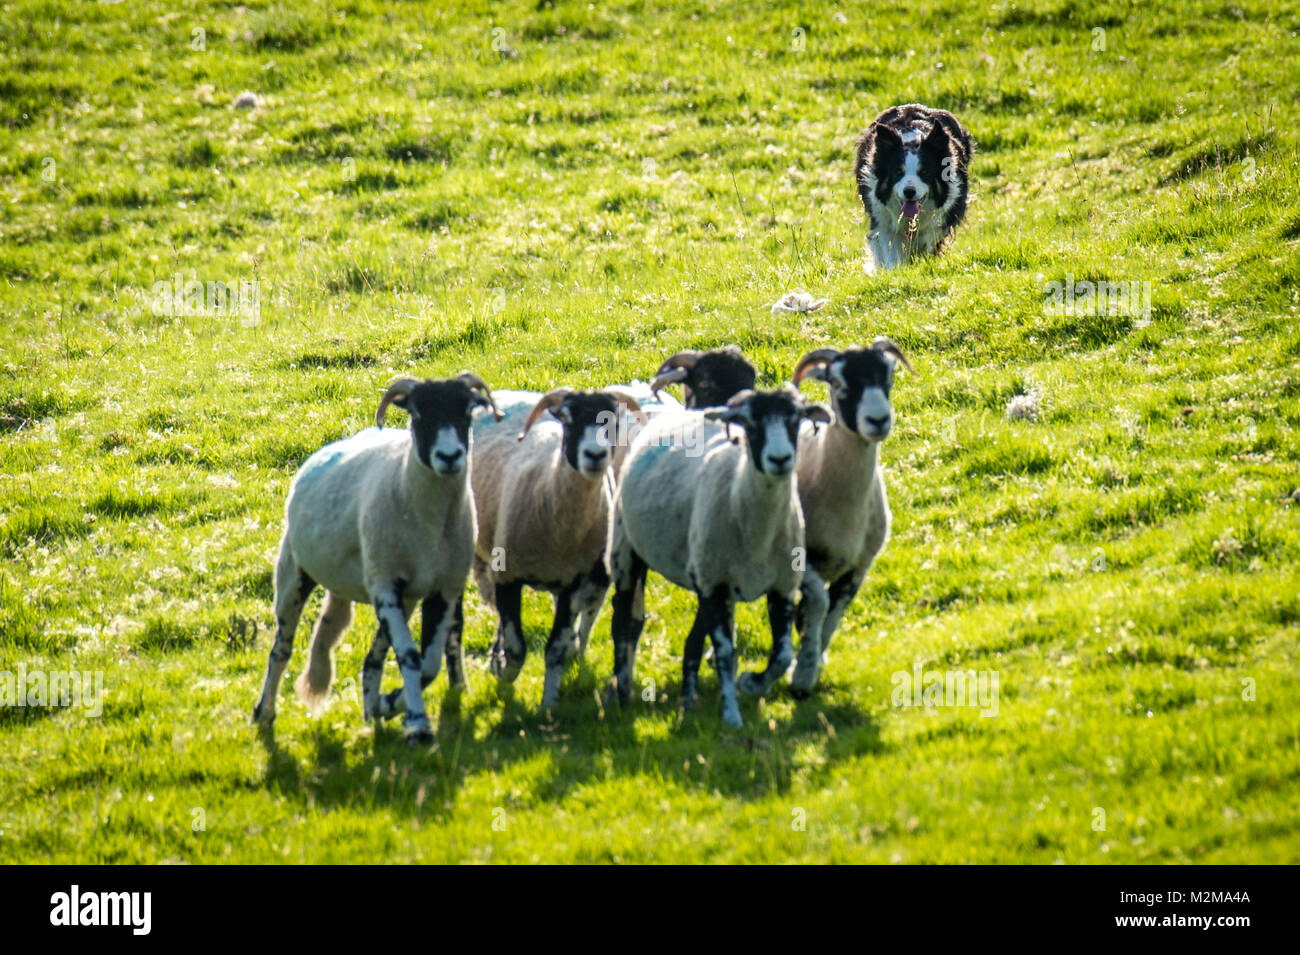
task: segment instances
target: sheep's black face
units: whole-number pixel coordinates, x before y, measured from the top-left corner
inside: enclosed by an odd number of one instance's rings
[[[616,398],[601,392],[574,392],[565,396],[564,401],[549,410],[563,425],[563,454],[568,464],[584,476],[597,477],[603,474],[612,458],[612,450],[618,438],[619,407]]]
[[[467,467],[470,444],[469,433],[472,413],[475,408],[486,405],[485,399],[462,380],[451,379],[442,381],[425,380],[404,396],[395,399],[393,403],[409,412],[412,437],[418,460],[439,474],[450,476],[463,473]]]
[[[826,380],[830,387],[832,400],[838,419],[851,430],[870,441],[880,441],[887,437],[892,427],[892,409],[889,398],[894,378],[894,361],[887,353],[875,348],[852,347],[844,351],[827,366]]]
[[[759,473],[771,478],[784,478],[795,470],[798,429],[807,411],[800,399],[789,391],[783,390],[751,393],[748,399],[724,412],[708,414],[743,428],[751,461]]]
[[[730,347],[708,352],[700,356],[683,381],[684,401],[687,408],[701,408],[723,406],[734,395],[754,387],[756,379],[755,369],[743,356],[738,348]]]

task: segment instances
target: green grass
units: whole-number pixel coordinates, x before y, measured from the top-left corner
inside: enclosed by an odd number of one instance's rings
[[[0,708],[0,861],[507,861],[1300,862],[1300,254],[1300,148],[1294,102],[1300,5],[1272,0],[1153,4],[951,0],[934,5],[539,3],[95,4],[18,0],[0,23],[0,669],[103,671],[107,698],[97,720],[70,709]],[[738,342],[772,386],[808,348],[862,342],[883,333],[899,342],[920,374],[896,385],[897,430],[885,447],[894,536],[847,619],[816,697],[745,704],[745,730],[722,728],[710,669],[697,713],[676,711],[680,653],[692,601],[653,578],[638,674],[655,682],[657,702],[603,712],[597,698],[611,668],[607,609],[552,718],[538,714],[548,601],[526,601],[530,660],[513,694],[499,694],[482,665],[493,623],[472,592],[466,603],[470,691],[453,705],[442,680],[426,694],[438,731],[434,748],[409,751],[396,727],[364,727],[353,684],[319,717],[285,693],[273,742],[248,726],[269,646],[271,568],[288,480],[311,450],[368,424],[381,386],[396,372],[441,376],[469,367],[498,387],[591,386],[648,375],[676,349]],[[957,111],[978,142],[970,217],[943,258],[882,275],[864,272],[865,232],[850,177],[852,140],[885,105],[916,100]],[[892,674],[924,668],[998,671],[1000,711],[892,706]],[[1048,315],[1042,288],[1065,278],[1152,283],[1152,320]],[[184,280],[261,283],[259,323],[224,314],[155,315],[153,287]],[[769,640],[761,605],[739,612],[741,665],[764,659]],[[339,651],[339,676],[355,680],[375,619],[364,607]],[[769,304],[795,288],[832,300],[814,315],[769,314]],[[1006,401],[1036,386],[1044,395],[1038,420],[1006,420]],[[252,111],[231,106],[244,89],[262,97]]]

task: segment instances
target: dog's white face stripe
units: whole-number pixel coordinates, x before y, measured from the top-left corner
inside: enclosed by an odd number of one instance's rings
[[[905,201],[906,195],[905,190],[909,188],[915,190],[913,197],[916,202],[924,201],[930,189],[920,176],[920,154],[915,152],[907,152],[904,157],[904,174],[894,187],[895,196],[901,201]]]

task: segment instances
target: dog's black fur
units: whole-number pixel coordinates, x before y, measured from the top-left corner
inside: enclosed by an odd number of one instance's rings
[[[968,167],[975,147],[970,134],[951,112],[914,103],[892,107],[882,112],[857,140],[854,167],[858,193],[871,223],[872,246],[878,265],[885,267],[907,261],[911,254],[936,254],[965,216],[969,189]],[[918,158],[916,174],[929,190],[922,201],[921,213],[909,214],[908,241],[903,243],[901,260],[881,261],[892,250],[879,248],[878,237],[899,238],[902,234],[898,227],[903,220],[901,200],[894,189],[905,175],[908,156],[914,153]]]

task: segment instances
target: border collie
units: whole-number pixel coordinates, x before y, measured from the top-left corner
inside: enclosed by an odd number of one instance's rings
[[[854,173],[862,203],[870,219],[869,242],[876,268],[886,269],[905,264],[916,256],[937,254],[965,215],[968,191],[968,167],[973,147],[970,135],[950,112],[914,103],[888,108],[864,131],[857,143]]]

